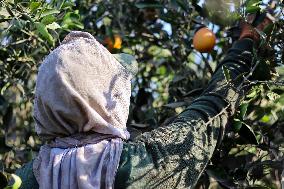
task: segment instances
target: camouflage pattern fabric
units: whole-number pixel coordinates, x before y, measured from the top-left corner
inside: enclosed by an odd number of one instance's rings
[[[138,138],[133,142],[125,143],[122,154],[119,168],[116,177],[115,188],[192,188],[198,180],[210,159],[214,151],[218,141],[221,137],[225,126],[227,125],[229,118],[234,112],[244,92],[241,86],[243,77],[237,77],[241,74],[249,72],[252,62],[253,41],[249,39],[245,39],[236,42],[227,54],[225,58],[218,66],[205,92],[197,99],[169,125],[144,134]],[[228,82],[223,71],[224,67],[230,71],[231,82]]]

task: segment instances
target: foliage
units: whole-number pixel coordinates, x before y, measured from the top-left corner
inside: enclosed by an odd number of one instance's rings
[[[226,0],[206,1],[203,5],[197,0],[188,1],[184,0],[139,0],[108,0],[104,1],[96,0],[81,1],[55,0],[49,1],[3,0],[0,5],[0,69],[0,157],[2,161],[0,165],[5,172],[12,173],[24,163],[31,160],[36,154],[41,144],[34,130],[34,123],[32,117],[32,102],[37,69],[42,59],[59,44],[67,33],[71,30],[81,30],[88,31],[104,44],[106,38],[111,39],[119,35],[122,39],[122,48],[110,49],[113,53],[124,52],[135,55],[139,63],[139,72],[133,83],[133,93],[131,99],[131,108],[128,125],[133,137],[142,132],[148,131],[169,122],[189,104],[192,100],[200,95],[208,82],[215,68],[231,45],[235,36],[226,29],[247,14],[268,7],[266,3],[255,0],[240,1]],[[240,106],[222,142],[196,187],[222,187],[226,188],[235,187],[239,188],[260,186],[271,188],[279,188],[284,162],[283,128],[284,118],[284,95],[283,80],[284,76],[283,59],[284,40],[283,23],[283,3],[278,2],[275,10],[279,18],[271,36],[270,48],[265,48],[256,59],[256,66],[252,71],[251,81],[245,81],[245,86],[251,89]],[[210,54],[201,54],[192,49],[192,38],[195,30],[203,25],[207,25],[215,32],[218,39],[216,47]]]

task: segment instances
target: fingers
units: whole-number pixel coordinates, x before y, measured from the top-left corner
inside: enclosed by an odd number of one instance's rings
[[[255,41],[259,41],[260,36],[259,35],[253,27],[249,24],[245,22],[244,22],[242,23],[241,24],[241,33],[239,39],[248,38],[253,39]]]
[[[246,17],[247,23],[252,24],[254,21],[256,17],[256,14],[250,14]]]
[[[261,31],[263,31],[265,28],[266,27],[270,24],[274,23],[267,17],[256,27],[256,28]]]

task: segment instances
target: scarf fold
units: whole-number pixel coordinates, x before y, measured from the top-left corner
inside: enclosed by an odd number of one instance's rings
[[[36,131],[41,138],[49,143],[41,147],[38,157],[34,161],[33,168],[34,174],[41,189],[75,188],[86,189],[95,188],[112,188],[114,183],[115,173],[118,167],[123,145],[123,140],[129,139],[129,134],[126,129],[129,107],[131,91],[131,81],[132,75],[90,34],[83,32],[71,32],[64,40],[62,44],[47,56],[40,67],[37,79],[34,104],[34,118],[36,122]]]

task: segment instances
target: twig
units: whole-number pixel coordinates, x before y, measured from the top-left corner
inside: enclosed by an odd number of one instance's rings
[[[243,88],[243,84],[247,81],[249,81],[249,79],[247,78],[251,77],[256,68],[259,64],[261,62],[257,61],[256,63],[250,71],[247,76],[245,76],[243,81],[242,82],[238,87],[237,89],[238,91]],[[254,61],[253,59],[252,62]]]
[[[284,81],[248,81],[250,82],[246,85],[243,85],[242,88],[248,87],[253,85],[260,84],[273,85],[284,86]]]
[[[211,75],[213,75],[213,71],[206,57],[203,57],[205,56],[201,53],[200,53],[202,58],[205,63],[206,67],[207,67],[209,72],[210,72]]]

